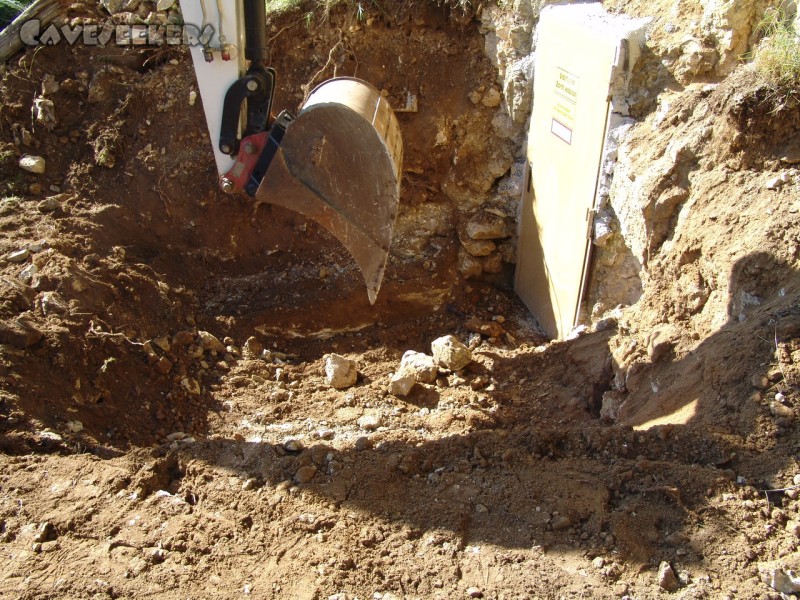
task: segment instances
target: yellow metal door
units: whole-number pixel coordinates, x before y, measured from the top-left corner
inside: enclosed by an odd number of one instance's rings
[[[546,8],[539,22],[534,81],[534,101],[528,141],[529,179],[523,200],[515,284],[517,292],[549,336],[558,339],[566,337],[576,323],[588,261],[592,221],[599,171],[609,115],[609,88],[620,45],[619,37],[602,29],[594,18],[588,18],[580,11],[593,10],[590,5],[572,5]]]

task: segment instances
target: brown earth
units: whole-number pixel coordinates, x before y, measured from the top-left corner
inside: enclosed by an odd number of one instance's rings
[[[668,176],[688,191],[671,204],[667,228],[653,237],[642,299],[593,331],[566,343],[546,343],[502,274],[492,282],[461,281],[455,270],[460,214],[441,189],[457,179],[480,189],[488,152],[473,141],[491,128],[492,111],[469,101],[469,92],[495,82],[474,20],[441,8],[408,4],[389,15],[370,5],[365,21],[346,8],[308,22],[299,11],[270,24],[273,62],[281,75],[276,108],[298,108],[306,85],[336,74],[357,75],[386,90],[397,107],[409,92],[419,96],[419,112],[399,114],[407,156],[401,215],[384,286],[375,307],[369,306],[358,271],[332,237],[299,215],[220,194],[199,101],[190,107],[193,73],[187,52],[53,47],[28,51],[2,68],[0,121],[2,265],[0,273],[0,596],[12,598],[194,597],[323,598],[524,598],[668,596],[655,574],[663,560],[675,568],[682,598],[779,598],[760,578],[759,567],[798,566],[797,423],[800,346],[798,170],[789,164],[800,126],[796,106],[774,107],[743,67],[721,85],[691,87],[677,95],[659,126],[652,112],[627,141],[634,172],[642,172],[670,147],[703,127],[709,131]],[[400,399],[385,390],[405,350],[429,351],[432,339],[450,333],[474,343],[474,363]],[[333,351],[358,361],[359,383],[346,391],[329,388],[324,378],[324,355]],[[62,86],[52,97],[58,121],[50,131],[29,117],[34,98],[47,72]],[[36,177],[16,167],[23,152],[46,157],[47,173]],[[599,417],[605,396],[621,403],[617,423]],[[764,182],[783,171],[796,177],[778,190],[767,190]],[[469,330],[472,316],[493,325],[493,338]],[[227,348],[204,342],[197,331],[211,331]],[[24,263],[9,262],[9,252],[32,249]],[[20,280],[20,271],[32,263],[39,268],[29,281]],[[426,230],[424,216],[450,214]],[[448,142],[436,145],[443,122]]]

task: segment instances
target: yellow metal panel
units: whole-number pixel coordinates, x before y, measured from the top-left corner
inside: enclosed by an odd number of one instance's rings
[[[583,18],[581,5],[546,8],[539,22],[534,85],[534,103],[528,142],[528,158],[531,167],[529,183],[523,200],[515,286],[518,293],[548,335],[557,339],[565,338],[575,325],[588,258],[590,233],[599,170],[608,120],[610,82],[621,40]]]

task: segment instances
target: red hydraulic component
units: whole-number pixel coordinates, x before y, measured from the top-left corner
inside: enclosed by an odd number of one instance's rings
[[[228,172],[220,178],[220,187],[226,193],[238,193],[244,191],[248,183],[257,162],[267,142],[270,133],[266,131],[260,133],[245,137],[241,142],[239,151],[234,164]]]

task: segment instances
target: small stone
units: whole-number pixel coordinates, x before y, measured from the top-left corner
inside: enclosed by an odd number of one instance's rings
[[[476,587],[469,587],[466,591],[467,596],[471,598],[482,598],[485,596],[484,595],[481,589]]]
[[[368,431],[372,431],[378,428],[381,423],[381,418],[377,415],[364,415],[358,418],[357,423],[360,428]]]
[[[328,354],[325,358],[325,368],[326,380],[329,385],[336,389],[346,389],[356,384],[357,380],[357,369],[356,362],[337,354]]]
[[[37,207],[40,212],[45,213],[54,212],[60,208],[61,204],[56,196],[51,196],[46,198],[39,203]]]
[[[158,361],[155,363],[154,367],[157,372],[163,375],[167,374],[171,371],[173,367],[173,363],[168,358],[164,357],[160,357]]]
[[[289,452],[300,452],[304,447],[301,441],[296,439],[292,439],[285,442],[284,445],[285,450]]]
[[[567,529],[572,526],[572,521],[568,516],[564,515],[559,515],[554,517],[551,523],[551,525],[554,531],[558,531]]]
[[[438,367],[433,357],[413,350],[408,350],[403,356],[397,374],[412,376],[416,382],[430,384],[434,383],[438,374]]]
[[[300,468],[296,473],[294,478],[295,482],[302,484],[310,482],[317,473],[317,467],[313,465],[307,465]]]
[[[166,551],[161,548],[145,548],[144,551],[145,556],[151,563],[155,564],[159,564],[163,562],[166,558]]]
[[[372,447],[372,443],[370,439],[365,436],[361,436],[356,440],[355,445],[355,449],[358,451],[363,451],[368,449]]]
[[[785,526],[786,531],[798,538],[800,538],[800,522],[796,521],[788,521]]]
[[[780,403],[780,402],[773,401],[769,403],[770,412],[773,417],[783,419],[789,420],[790,421],[794,419],[795,415],[793,409]]]
[[[678,579],[671,565],[667,561],[662,561],[659,567],[658,574],[658,583],[661,588],[669,592],[674,592],[678,590],[680,586]]]
[[[499,106],[502,100],[502,96],[499,90],[493,87],[487,90],[482,99],[481,102],[485,107],[492,108]]]
[[[187,434],[181,431],[176,431],[166,436],[166,440],[170,442],[179,441],[185,439],[187,436]]]
[[[790,181],[790,177],[787,172],[783,172],[778,175],[769,179],[766,183],[766,188],[770,190],[778,190],[782,188],[784,184],[788,183]]]
[[[38,268],[35,264],[31,263],[21,270],[19,274],[19,279],[26,283],[30,283],[33,278],[38,272]]]
[[[194,395],[201,395],[201,389],[200,385],[198,381],[190,377],[186,377],[181,380],[181,385],[189,394]]]
[[[198,335],[200,339],[200,344],[204,351],[214,351],[221,354],[226,352],[226,347],[216,336],[206,331],[198,331]]]
[[[58,92],[60,88],[60,86],[53,75],[48,73],[43,76],[42,81],[42,95],[46,95],[45,96],[54,94]]]
[[[66,423],[67,429],[72,433],[78,433],[80,432],[85,428],[82,422],[78,420],[73,420]]]
[[[42,543],[54,540],[58,536],[55,528],[51,522],[43,522],[39,527],[33,540],[36,542]]]
[[[799,486],[800,486],[800,474],[796,474],[793,479],[793,484]]]
[[[482,97],[482,93],[477,90],[473,90],[473,91],[469,93],[469,99],[472,103],[476,105],[481,101]]]
[[[128,10],[134,10],[135,8],[130,5],[126,0],[101,0],[101,4],[109,13],[113,15],[122,12],[127,9]]]
[[[483,375],[478,375],[470,382],[470,386],[473,391],[477,391],[482,389],[486,387],[489,383],[488,378]]]
[[[26,248],[18,250],[12,251],[6,255],[6,260],[13,263],[20,263],[26,261],[30,256],[30,250]]]
[[[242,487],[243,491],[251,491],[263,487],[263,483],[260,479],[254,478],[248,478],[243,482]]]
[[[752,385],[755,389],[764,390],[769,387],[769,380],[766,376],[759,374],[753,374],[750,380]]]
[[[38,97],[34,99],[32,109],[32,114],[35,120],[43,125],[46,129],[51,130],[55,127],[56,123],[55,105],[52,101],[43,97]]]
[[[469,348],[452,335],[448,335],[435,339],[431,344],[433,358],[440,366],[452,371],[457,371],[466,367],[472,360],[472,355]]]
[[[335,431],[332,429],[323,428],[323,429],[318,430],[316,434],[319,439],[326,440],[330,440],[334,439],[335,435]]]
[[[592,562],[592,566],[596,569],[602,569],[605,565],[605,559],[601,556],[597,556],[599,557],[594,558]]]
[[[63,442],[63,437],[59,434],[50,430],[43,430],[36,433],[40,438],[44,440],[48,440],[54,442]]]
[[[18,165],[24,170],[36,174],[41,174],[45,173],[46,167],[46,162],[43,157],[32,155],[23,155],[19,160]]]
[[[500,338],[505,331],[500,324],[494,321],[483,321],[476,317],[471,317],[465,324],[466,328],[470,331],[491,337]]]
[[[28,188],[28,190],[29,194],[33,195],[37,195],[41,193],[42,193],[43,189],[40,183],[34,182]]]
[[[170,352],[171,346],[169,340],[166,336],[162,336],[153,339],[152,341],[154,345],[155,345],[165,352]]]
[[[250,336],[246,341],[243,347],[243,357],[251,360],[258,359],[261,355],[262,351],[264,350],[263,346],[255,336]]]
[[[59,293],[54,291],[42,292],[40,302],[43,313],[47,316],[53,314],[67,314],[69,311],[69,305]]]

